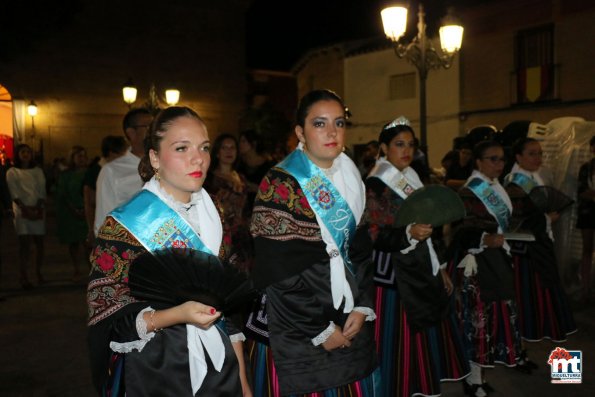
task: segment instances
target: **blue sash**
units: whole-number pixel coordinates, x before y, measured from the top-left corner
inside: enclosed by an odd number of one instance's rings
[[[350,208],[345,200],[325,175],[320,168],[310,161],[302,150],[295,150],[277,165],[291,174],[299,183],[311,207],[321,219],[331,235],[339,250],[347,269],[353,274],[353,266],[348,254],[348,250],[357,226],[356,221]]]
[[[507,230],[509,225],[509,221],[511,214],[509,209],[505,202],[491,187],[489,183],[479,178],[475,178],[468,182],[467,186],[482,202],[496,218],[499,225],[503,231]]]
[[[539,185],[533,179],[524,174],[520,173],[516,173],[510,174],[505,178],[505,184],[506,186],[513,183],[521,187],[526,194],[529,194],[532,189]]]
[[[129,201],[109,214],[131,232],[148,251],[153,252],[165,248],[187,248],[201,251],[213,255],[209,248],[202,242],[200,238],[188,223],[175,211],[166,204],[153,193],[143,189]]]

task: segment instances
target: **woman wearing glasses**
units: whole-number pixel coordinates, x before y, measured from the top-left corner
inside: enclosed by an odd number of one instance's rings
[[[514,283],[514,276],[509,246],[505,239],[504,233],[509,227],[513,207],[510,198],[498,180],[505,166],[504,148],[498,143],[493,141],[482,141],[475,146],[473,152],[475,169],[459,192],[464,203],[467,215],[465,219],[455,226],[452,248],[455,253],[453,263],[456,268],[457,284],[460,291],[460,316],[463,323],[464,343],[471,366],[471,374],[464,382],[465,390],[468,395],[480,397],[487,395],[491,388],[485,381],[482,368],[493,367],[494,363],[500,363],[510,367],[516,366],[520,351],[520,336],[517,329]]]
[[[418,174],[410,167],[415,149],[414,133],[407,120],[401,117],[383,127],[379,137],[381,155],[366,180],[366,204],[365,219],[374,244],[377,319],[376,328],[377,347],[383,383],[382,396],[440,395],[440,381],[459,380],[468,375],[469,369],[464,353],[455,315],[452,311],[449,297],[453,290],[453,286],[445,269],[446,263],[438,258],[440,251],[431,237],[434,228],[428,224],[411,224],[405,227],[396,227],[397,211],[412,192],[423,186]]]

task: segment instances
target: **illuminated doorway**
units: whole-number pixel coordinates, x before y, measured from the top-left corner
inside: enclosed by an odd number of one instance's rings
[[[12,162],[13,156],[14,135],[13,130],[13,103],[11,95],[5,87],[0,84],[0,165],[5,165],[10,162]]]

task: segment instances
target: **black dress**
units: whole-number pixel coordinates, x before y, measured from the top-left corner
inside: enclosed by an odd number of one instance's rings
[[[115,353],[110,348],[110,342],[126,343],[139,340],[135,322],[137,314],[148,306],[149,302],[140,302],[131,296],[127,281],[130,262],[147,251],[130,232],[110,216],[99,231],[97,244],[90,257],[92,265],[91,280],[88,287],[89,323],[88,339],[94,385],[100,394],[112,396],[192,396],[186,326],[182,324],[160,330],[140,351],[133,350],[125,353]],[[228,335],[238,333],[228,321],[217,325],[225,348],[225,360],[220,372],[215,370],[209,356],[205,354],[208,373],[195,396],[207,397],[216,396],[238,397],[242,395],[237,357]],[[161,309],[157,304],[151,303],[153,309]]]
[[[331,321],[343,328],[348,315],[343,312],[343,304],[336,310],[333,305],[330,283],[330,261],[315,215],[296,179],[285,171],[276,167],[271,169],[262,182],[255,203],[251,228],[255,243],[256,260],[253,277],[257,286],[266,287],[267,300],[266,305],[270,335],[270,343],[280,390],[282,395],[304,394],[336,388],[338,395],[348,394],[371,387],[367,378],[377,366],[373,334],[373,323],[366,321],[348,348],[326,351],[321,345],[315,346],[312,340],[328,328]],[[346,278],[351,288],[355,306],[372,308],[374,295],[372,279],[371,244],[367,231],[363,228],[358,228],[350,247],[350,257],[356,271],[352,274],[346,271]],[[267,348],[257,357],[251,356],[259,384],[263,371],[270,371],[272,364]],[[278,381],[274,376],[267,376],[268,389]],[[266,359],[266,368],[256,361],[261,361]]]

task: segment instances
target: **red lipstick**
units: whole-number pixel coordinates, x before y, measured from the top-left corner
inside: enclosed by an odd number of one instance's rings
[[[201,178],[203,175],[202,171],[196,171],[194,172],[188,174],[188,175],[194,178]]]

